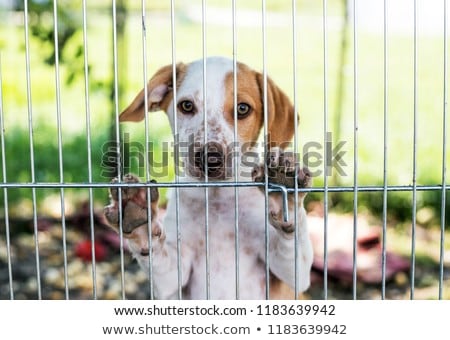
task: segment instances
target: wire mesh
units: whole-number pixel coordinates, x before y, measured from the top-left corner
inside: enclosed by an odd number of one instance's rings
[[[270,193],[284,191],[285,202],[288,194],[294,194],[294,206],[298,207],[299,193],[317,193],[323,196],[323,299],[329,298],[329,251],[328,247],[329,231],[330,193],[350,193],[353,197],[352,280],[352,299],[358,299],[358,241],[360,205],[359,198],[361,193],[378,193],[382,195],[381,230],[381,298],[386,299],[387,271],[388,256],[387,252],[389,193],[402,192],[411,194],[411,200],[410,299],[415,299],[417,275],[416,251],[418,199],[418,192],[440,192],[439,287],[438,298],[444,298],[445,263],[446,250],[445,246],[447,190],[447,77],[447,1],[443,0],[443,60],[442,143],[441,180],[439,184],[419,184],[418,134],[420,118],[418,103],[419,94],[419,76],[420,40],[418,36],[420,21],[417,1],[414,1],[413,46],[413,108],[411,117],[413,124],[411,144],[413,148],[411,173],[412,181],[410,185],[389,185],[389,153],[393,143],[388,132],[391,115],[389,89],[390,80],[389,29],[389,6],[387,0],[383,0],[383,111],[382,116],[383,172],[382,185],[361,185],[358,179],[360,166],[359,151],[360,84],[359,79],[362,68],[360,64],[359,25],[358,13],[360,5],[357,0],[352,0],[353,28],[353,100],[353,184],[333,186],[329,184],[329,163],[323,162],[323,185],[310,188],[299,188],[296,177],[294,188],[281,188],[270,184],[266,165],[264,183],[239,180],[239,163],[234,162],[234,181],[226,182],[209,181],[207,168],[204,182],[180,182],[176,163],[174,182],[150,183],[151,173],[149,166],[149,146],[152,136],[152,130],[146,112],[145,121],[145,183],[122,183],[122,167],[117,167],[118,183],[95,181],[92,167],[93,151],[92,141],[90,77],[88,45],[88,11],[86,1],[82,1],[82,40],[85,122],[87,146],[87,181],[81,182],[66,180],[64,162],[63,112],[61,103],[60,54],[58,1],[54,0],[52,8],[55,58],[54,65],[58,168],[59,180],[54,182],[37,181],[36,177],[35,144],[35,129],[38,125],[33,112],[32,95],[29,0],[23,3],[23,22],[24,36],[30,181],[9,181],[6,165],[9,160],[5,146],[8,141],[4,133],[5,123],[4,118],[8,113],[3,104],[2,60],[0,58],[0,119],[2,162],[3,216],[6,233],[6,247],[8,271],[9,298],[14,299],[14,265],[11,255],[11,227],[8,200],[9,190],[31,189],[32,224],[34,239],[34,255],[37,298],[42,299],[43,295],[38,213],[38,190],[59,189],[64,281],[64,298],[70,299],[69,256],[67,246],[66,191],[72,189],[86,190],[88,194],[89,237],[91,241],[92,267],[92,298],[99,299],[95,237],[96,231],[95,224],[94,189],[144,187],[149,198],[151,188],[172,188],[175,192],[177,245],[176,252],[178,288],[177,297],[183,299],[182,234],[183,221],[180,215],[180,191],[195,188],[204,190],[205,230],[205,298],[211,298],[211,269],[210,212],[212,208],[209,201],[212,188],[234,188],[234,287],[236,299],[240,299],[240,289],[243,278],[240,262],[241,241],[239,217],[242,209],[239,189],[250,187],[264,188],[265,212],[265,297],[270,299],[270,225],[268,219]],[[323,42],[322,50],[323,140],[325,146],[330,140],[329,112],[330,90],[330,31],[329,2],[322,0],[321,30]],[[262,1],[258,10],[261,17],[261,39],[262,85],[264,115],[263,128],[264,138],[268,136],[268,72],[268,12],[266,1]],[[118,22],[116,1],[112,0],[112,38],[114,122],[116,145],[120,146],[122,142],[119,124],[119,75],[120,61],[118,57],[117,30]],[[238,141],[237,111],[239,82],[238,25],[238,13],[237,2],[232,1],[230,26],[232,34],[234,142]],[[300,72],[298,65],[299,55],[299,19],[298,2],[291,0],[293,104],[295,113],[301,110],[298,97]],[[170,4],[171,52],[173,95],[173,111],[177,112],[177,67],[177,54],[176,25],[178,21],[176,3],[172,0]],[[201,1],[201,53],[203,61],[202,98],[208,98],[207,60],[208,54],[208,9],[206,0]],[[148,41],[146,0],[141,1],[142,65],[144,92],[148,92],[147,50],[152,48]],[[122,235],[123,225],[119,219],[121,299],[126,299],[126,284],[125,241]],[[298,229],[295,233],[294,291],[299,290],[299,254]],[[203,103],[204,145],[208,144],[208,107],[205,99]],[[155,297],[152,279],[153,258],[150,251],[148,276],[149,298]],[[295,115],[294,154],[298,155],[299,137],[297,115]],[[148,242],[152,247],[150,201],[148,203]],[[178,122],[175,114],[174,123],[174,139],[178,134]],[[294,223],[298,226],[299,214],[297,207],[293,215]],[[324,159],[329,160],[328,148],[324,148]],[[144,95],[145,107],[149,106],[149,98]],[[121,149],[117,146],[117,158],[121,159]],[[174,153],[175,160],[179,157],[176,147]],[[119,202],[123,194],[118,189]],[[119,216],[124,212],[119,204]],[[264,149],[269,141],[264,140]]]

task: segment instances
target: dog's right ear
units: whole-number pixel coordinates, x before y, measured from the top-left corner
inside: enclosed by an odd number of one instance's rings
[[[173,96],[173,66],[170,64],[159,69],[149,81],[147,87],[147,100],[148,108],[145,108],[145,88],[140,91],[139,93],[129,106],[120,114],[119,119],[120,122],[131,121],[135,122],[142,121],[145,117],[145,109],[149,112],[162,110],[167,111],[168,106],[170,103]],[[183,77],[186,71],[186,65],[181,63],[176,65],[176,78],[177,84],[180,84]]]

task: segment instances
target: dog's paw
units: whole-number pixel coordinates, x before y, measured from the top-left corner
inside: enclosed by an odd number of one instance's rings
[[[145,187],[127,186],[129,187],[110,187],[110,204],[104,208],[104,214],[111,227],[119,233],[120,218],[122,219],[122,230],[125,237],[131,238],[133,232],[139,227],[148,224],[148,189]],[[162,229],[158,221],[158,209],[159,193],[157,187],[150,187],[150,194],[152,237],[160,237],[162,233]],[[122,183],[128,183],[130,184],[139,183],[138,177],[132,174],[128,174],[123,177]],[[118,179],[114,178],[111,183],[118,183]],[[121,192],[121,202],[119,203],[119,189]],[[119,204],[121,205],[121,217],[120,215]],[[157,183],[153,179],[151,183]]]
[[[299,189],[312,187],[312,175],[309,169],[305,167],[300,168],[295,159],[295,155],[291,152],[286,152],[279,148],[275,147],[270,149],[265,158],[265,163],[259,165],[254,168],[252,174],[253,181],[258,182],[265,182],[265,168],[267,172],[268,183],[281,185],[287,188],[295,188],[295,180]],[[274,192],[269,194],[269,221],[274,227],[287,233],[292,233],[295,228],[293,221],[285,221],[283,214],[283,198],[281,193]],[[298,192],[299,203],[302,204],[307,192]],[[294,201],[294,195],[290,194],[288,198],[289,205],[293,207]],[[264,186],[259,188],[264,191]]]
[[[265,182],[265,164],[267,165],[267,174],[269,183],[281,185],[290,188],[294,188],[296,178],[298,184],[298,188],[308,188],[312,186],[312,175],[310,171],[307,167],[299,168],[294,155],[292,152],[284,152],[281,148],[275,147],[270,149],[266,156],[265,163],[255,167],[252,174],[253,181],[258,182]],[[299,192],[299,196],[303,197],[307,194],[304,192]]]

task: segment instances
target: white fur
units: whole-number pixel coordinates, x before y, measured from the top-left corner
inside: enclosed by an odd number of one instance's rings
[[[153,279],[156,297],[160,299],[178,298],[177,238],[179,229],[181,233],[181,282],[183,286],[183,299],[206,299],[206,276],[205,199],[205,188],[179,188],[179,208],[177,213],[175,190],[172,191],[163,225],[166,237],[164,241],[153,239]],[[232,299],[236,298],[235,228],[235,188],[208,188],[209,208],[208,212],[209,244],[210,294],[211,299]],[[244,299],[263,299],[265,295],[266,270],[265,259],[265,201],[263,193],[256,187],[238,188],[239,252],[239,298]],[[206,110],[208,131],[207,140],[227,144],[234,141],[233,126],[226,122],[223,115],[225,96],[224,84],[226,75],[233,71],[231,60],[215,57],[207,59],[207,95]],[[177,122],[177,132],[181,142],[187,142],[190,134],[194,135],[195,141],[203,143],[205,138],[204,133],[203,60],[189,64],[186,75],[177,92],[177,100],[188,99],[194,102],[198,111],[194,116],[176,112]],[[269,225],[269,270],[292,287],[294,287],[295,256],[293,235],[287,235]],[[298,216],[299,252],[298,262],[299,284],[299,292],[307,290],[310,280],[309,274],[312,261],[312,249],[309,239],[304,208],[300,208]],[[130,247],[141,265],[148,269],[148,257],[140,255],[141,246],[130,241]],[[175,114],[171,103],[167,111],[173,129]],[[183,176],[178,181],[194,181],[198,179]],[[244,169],[241,163],[241,169],[250,173],[251,169]],[[240,180],[249,181],[248,177]]]

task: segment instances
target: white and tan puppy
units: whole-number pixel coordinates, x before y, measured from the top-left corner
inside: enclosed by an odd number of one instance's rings
[[[311,175],[306,168],[300,169],[293,159],[283,152],[283,148],[292,139],[294,131],[294,109],[288,98],[271,80],[267,79],[267,118],[271,152],[266,158],[267,166],[256,166],[245,157],[254,149],[264,122],[263,76],[242,63],[237,63],[237,122],[235,116],[233,93],[233,61],[222,57],[206,58],[206,99],[203,90],[203,60],[176,65],[176,84],[172,84],[174,77],[172,64],[161,68],[149,81],[147,94],[142,90],[130,105],[120,114],[120,121],[142,121],[146,111],[164,110],[168,116],[172,129],[177,131],[179,145],[189,145],[188,152],[180,152],[178,182],[203,182],[207,176],[209,182],[225,181],[265,181],[264,168],[268,169],[268,181],[294,187],[295,172],[299,188],[310,187]],[[129,247],[141,266],[147,270],[149,265],[149,252],[152,252],[152,269],[155,297],[159,299],[178,298],[179,282],[183,291],[182,297],[186,299],[206,299],[208,283],[211,299],[236,299],[235,208],[235,189],[229,186],[208,188],[208,211],[205,210],[205,188],[179,188],[178,212],[174,190],[163,221],[158,218],[158,192],[154,188],[151,193],[152,221],[152,250],[148,246],[146,188],[123,189],[122,198],[124,236],[129,240]],[[265,231],[266,214],[263,187],[252,186],[238,188],[238,219],[239,299],[264,299],[266,295],[266,258],[270,272],[270,298],[295,298],[293,290],[288,296],[282,296],[286,291],[283,282],[293,289],[295,285],[295,273],[298,274],[297,294],[309,288],[313,252],[307,228],[306,214],[303,205],[304,193],[299,194],[298,223],[294,226],[294,212],[293,197],[289,198],[290,221],[283,221],[280,194],[270,194],[268,215],[269,227],[268,257],[266,256]],[[117,190],[111,190],[111,204],[105,208],[105,214],[111,225],[117,230],[119,219],[118,213]],[[205,225],[208,213],[209,271],[207,276]],[[295,262],[295,227],[298,231],[298,258]],[[181,231],[180,258],[177,253],[177,230]],[[136,176],[126,175],[123,181],[134,182],[138,181]],[[239,147],[235,143],[234,124],[237,124],[237,140]],[[235,175],[235,162],[238,162],[239,173]],[[174,104],[174,87],[176,87],[176,100]]]

